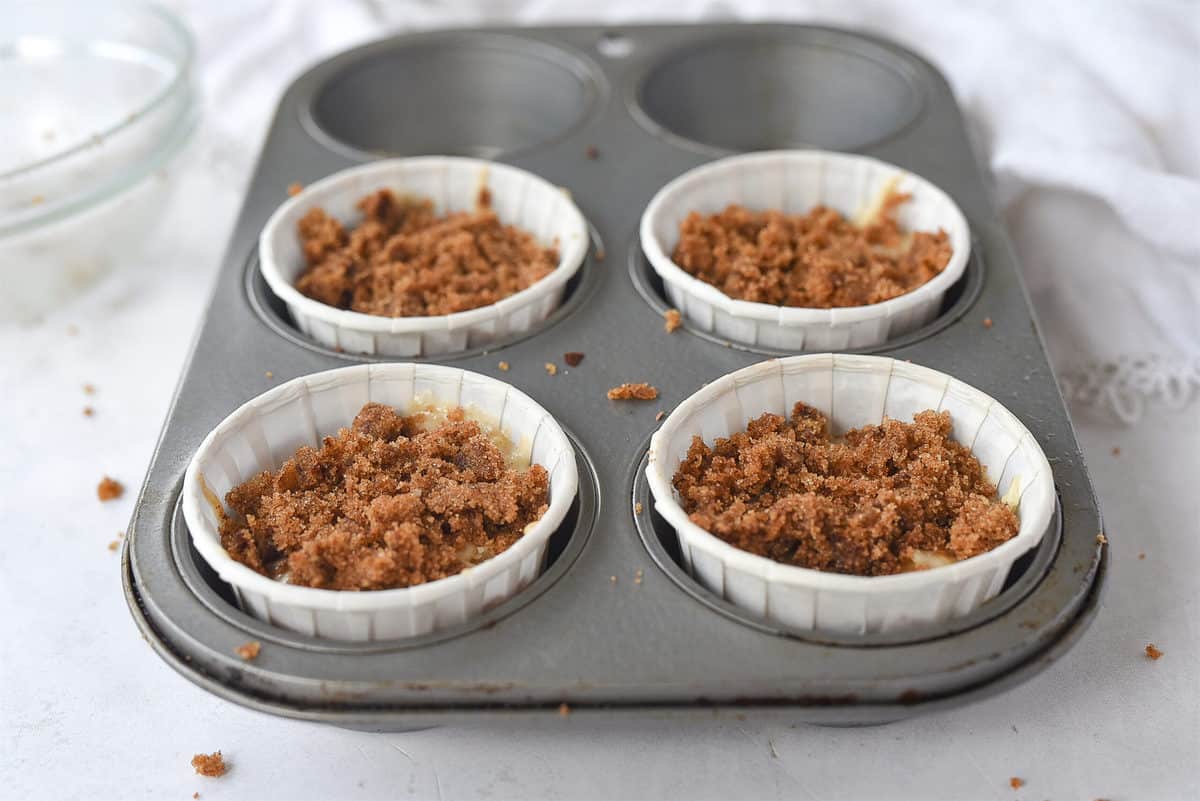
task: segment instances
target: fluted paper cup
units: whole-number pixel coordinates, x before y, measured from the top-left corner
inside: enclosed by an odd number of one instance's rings
[[[944,621],[966,615],[998,594],[1014,562],[1040,542],[1051,524],[1055,493],[1050,465],[1030,432],[999,402],[960,381],[935,370],[884,357],[818,354],[765,361],[724,376],[682,402],[667,418],[652,439],[646,473],[657,510],[678,533],[684,567],[707,589],[762,619],[796,629],[851,634],[901,631],[922,624]],[[834,436],[864,425],[881,423],[885,416],[909,422],[915,413],[929,409],[951,412],[954,440],[969,447],[1006,500],[1018,496],[1019,531],[1012,539],[983,554],[933,569],[878,577],[843,575],[783,564],[733,547],[692,522],[679,503],[671,481],[696,434],[708,443],[745,429],[748,421],[766,412],[788,416],[798,400],[827,414]]]
[[[484,160],[455,157],[421,157],[378,161],[345,170],[314,183],[283,204],[269,220],[259,239],[260,272],[273,293],[285,303],[296,326],[319,344],[349,352],[389,356],[435,355],[461,351],[532,330],[561,304],[567,283],[581,266],[589,246],[586,221],[564,190],[525,170]],[[488,187],[492,205],[501,222],[528,230],[543,246],[557,246],[560,261],[553,272],[529,287],[488,306],[445,315],[413,317],[386,317],[339,309],[303,295],[294,285],[306,266],[296,224],[311,208],[320,207],[350,229],[362,220],[356,205],[363,196],[387,187],[399,195],[431,199],[438,213],[475,210],[480,189]]]
[[[919,327],[936,318],[946,291],[962,276],[970,251],[970,233],[965,217],[947,194],[923,178],[873,158],[831,152],[798,150],[762,152],[725,158],[691,170],[664,186],[649,203],[641,219],[640,236],[643,252],[662,281],[667,295],[691,326],[738,343],[791,351],[816,351],[876,346]],[[789,214],[803,214],[822,203],[851,218],[874,206],[889,187],[913,197],[896,210],[902,228],[911,231],[947,231],[953,254],[945,268],[930,281],[901,296],[873,305],[827,309],[780,306],[734,299],[712,285],[695,278],[673,262],[671,256],[678,241],[680,224],[691,211],[712,215],[735,203],[756,210],[776,209]]]
[[[195,548],[220,577],[232,586],[243,609],[268,623],[313,636],[347,641],[367,641],[416,636],[458,625],[515,595],[541,573],[550,537],[563,520],[575,496],[578,480],[574,448],[552,416],[524,393],[503,382],[465,370],[429,364],[374,364],[348,367],[300,377],[264,393],[236,410],[205,438],[185,473],[182,508]],[[364,403],[380,402],[405,412],[419,406],[465,407],[494,422],[508,438],[550,473],[550,507],[509,549],[458,574],[406,588],[371,591],[340,591],[299,586],[271,579],[234,560],[221,546],[218,514],[206,494],[205,486],[221,501],[229,490],[264,470],[276,470],[302,446],[320,447],[322,438],[350,425]]]

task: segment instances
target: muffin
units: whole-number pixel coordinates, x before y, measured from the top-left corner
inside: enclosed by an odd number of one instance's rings
[[[260,270],[271,291],[283,301],[298,328],[320,344],[347,352],[391,356],[437,355],[465,350],[530,331],[560,305],[568,282],[581,266],[588,246],[586,222],[565,191],[522,169],[475,159],[444,157],[383,160],[340,172],[307,187],[283,204],[267,222],[259,242]]]
[[[424,364],[383,364],[348,367],[300,377],[252,399],[210,432],[189,465],[184,482],[183,512],[197,551],[235,591],[243,609],[262,620],[312,636],[357,641],[411,637],[459,625],[518,593],[541,573],[550,537],[562,522],[576,494],[578,479],[573,446],[552,417],[529,397],[503,382],[460,369]],[[401,524],[415,514],[445,536],[425,536]],[[461,502],[473,491],[487,497],[487,504]],[[439,475],[417,479],[419,470]]]

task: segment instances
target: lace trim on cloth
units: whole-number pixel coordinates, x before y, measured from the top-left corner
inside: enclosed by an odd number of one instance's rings
[[[1176,410],[1184,408],[1200,393],[1200,356],[1193,359],[1140,355],[1122,357],[1113,362],[1091,363],[1079,368],[1061,373],[1059,377],[1064,397],[1074,407],[1112,417],[1127,425],[1135,424],[1141,419],[1148,405],[1154,402]]]

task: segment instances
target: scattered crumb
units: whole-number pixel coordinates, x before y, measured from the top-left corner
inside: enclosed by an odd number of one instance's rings
[[[641,584],[643,579],[643,571],[639,568],[635,573],[634,580],[635,584]]]
[[[293,182],[288,186],[287,190],[287,194],[294,197],[303,191],[303,185],[297,182]]]
[[[664,328],[667,333],[672,333],[682,326],[681,313],[676,309],[672,308],[664,311]]]
[[[192,796],[193,800],[201,798],[199,792],[194,792]]]
[[[1114,446],[1111,451],[1113,456],[1119,456],[1121,452],[1121,450],[1119,446]]]
[[[257,658],[261,650],[261,643],[257,641],[250,641],[237,647],[235,651],[239,657],[245,661],[252,661]]]
[[[666,415],[665,411],[659,410],[661,411],[657,412],[654,419],[657,422],[661,421]]]
[[[551,362],[547,362],[544,366],[545,370],[549,375],[553,376],[557,374],[558,369],[555,363]]]
[[[74,336],[78,335],[79,331],[78,327],[72,324],[66,327],[66,332],[68,336]]]
[[[571,712],[569,705],[565,703],[561,703],[558,709],[559,716],[565,717],[569,716]]]
[[[94,415],[94,411],[93,407],[89,406],[84,406],[82,412],[85,417],[91,417]]]
[[[193,756],[191,763],[197,774],[215,778],[224,775],[227,771],[227,767],[223,759],[222,752],[218,751],[211,754],[197,754]]]
[[[612,575],[611,577],[610,575],[610,583],[615,584],[613,585],[617,584],[618,580],[618,579],[616,575]]]
[[[120,543],[120,539],[114,539],[108,543],[107,549],[113,552],[117,551],[119,547]]]
[[[989,329],[993,327],[993,320],[989,317],[984,319],[982,324],[984,328]]]
[[[1146,557],[1146,553],[1142,552],[1138,554],[1138,559],[1143,561]]]
[[[596,160],[599,156],[599,149],[594,145],[588,145],[585,151],[585,155],[587,159],[592,160]]]
[[[83,392],[88,395],[94,395],[96,391],[96,387],[92,384],[88,383],[83,385]]]
[[[500,361],[498,364],[498,369],[505,372],[509,371],[510,367],[509,363],[506,361]]]
[[[581,352],[568,352],[564,354],[564,360],[569,367],[577,367],[582,362],[585,357],[585,354]]]
[[[1020,788],[1027,783],[1022,779],[1017,777],[1011,777],[1009,781],[1010,787],[1015,790]]]
[[[1096,539],[1097,543],[1103,545],[1109,543],[1104,533],[1102,532],[1097,534]]]
[[[107,476],[103,476],[97,487],[97,495],[100,501],[104,502],[120,498],[124,491],[123,485],[119,482]]]
[[[597,262],[603,262],[606,257],[606,253],[605,249],[598,247],[595,251],[594,257]]]
[[[634,508],[635,514],[641,515],[644,509],[643,505],[640,501],[635,503]]]
[[[609,400],[655,400],[658,396],[658,390],[647,383],[625,383],[606,392]]]
[[[31,205],[38,205],[42,204],[45,200],[44,196],[40,195],[36,195],[31,200]]]
[[[274,375],[272,371],[266,371],[264,376],[268,379],[272,379]]]
[[[1151,643],[1146,646],[1144,650],[1146,657],[1154,661],[1156,661],[1162,657],[1164,653],[1153,644]]]

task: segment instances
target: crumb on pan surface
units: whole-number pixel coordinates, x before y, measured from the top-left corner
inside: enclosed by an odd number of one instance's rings
[[[312,208],[297,224],[307,266],[295,283],[300,293],[329,306],[386,317],[438,316],[487,306],[533,285],[556,269],[559,258],[557,248],[541,246],[531,233],[515,226],[502,224],[490,205],[490,195],[483,189],[476,210],[436,215],[431,201],[400,197],[386,188],[363,197],[358,204],[364,220],[351,231],[320,208]]]
[[[348,427],[325,439],[319,449],[304,446],[275,473],[265,471],[232,489],[225,497],[230,511],[220,524],[221,544],[234,559],[262,574],[298,585],[341,590],[369,590],[405,587],[453,575],[506,550],[522,536],[526,527],[543,515],[549,505],[549,475],[540,464],[518,469],[500,446],[509,445],[501,434],[469,419],[461,408],[444,410],[443,419],[431,422],[429,414],[403,415],[383,404],[367,403]]]
[[[197,753],[191,760],[191,764],[197,774],[213,778],[221,777],[227,772],[228,768],[225,762],[221,751],[217,751],[210,754]]]
[[[245,661],[252,661],[258,657],[262,647],[260,641],[249,641],[235,648],[236,654]]]
[[[566,352],[564,355],[564,362],[570,367],[577,367],[585,359],[585,354],[581,352]]]
[[[953,252],[946,232],[905,232],[899,225],[895,211],[911,197],[889,189],[872,218],[861,225],[830,208],[818,205],[803,215],[786,214],[777,210],[755,211],[734,204],[711,216],[692,211],[682,222],[671,260],[690,275],[714,286],[731,298],[780,306],[826,308],[870,305],[898,297],[931,280],[947,266]]]
[[[659,396],[656,388],[646,383],[625,383],[607,390],[607,399],[612,400],[654,400]]]
[[[1164,655],[1164,652],[1156,647],[1153,643],[1152,643],[1146,645],[1144,652],[1147,658],[1153,661],[1156,661]]]
[[[557,365],[552,362],[547,362],[544,366],[545,371],[551,376],[557,375],[558,370]]]
[[[103,502],[119,499],[124,494],[124,487],[122,483],[108,476],[103,476],[97,486],[97,497]]]
[[[664,312],[664,330],[668,333],[672,333],[682,326],[682,316],[678,309],[671,308]]]
[[[850,430],[842,441],[831,441],[826,416],[817,410],[797,402],[789,419],[768,413],[749,422],[747,429],[708,445],[697,435],[671,481],[691,522],[737,548],[778,562],[830,572],[869,576],[885,575],[938,566],[981,554],[1014,537],[1020,528],[1016,513],[1001,501],[977,459],[963,446],[950,439],[951,420],[949,412],[919,411],[911,424],[885,417],[884,423]]]

